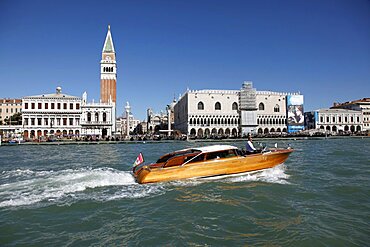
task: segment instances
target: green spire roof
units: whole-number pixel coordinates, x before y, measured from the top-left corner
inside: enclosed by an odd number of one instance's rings
[[[115,52],[113,43],[111,34],[110,29],[110,25],[108,25],[108,30],[107,34],[103,48],[103,52]]]
[[[106,41],[105,43],[104,50],[102,51],[107,52],[111,52],[113,51],[112,46],[113,46],[112,41],[110,36],[108,36]]]

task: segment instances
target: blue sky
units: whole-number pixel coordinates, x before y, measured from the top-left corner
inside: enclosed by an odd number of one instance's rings
[[[144,121],[149,106],[157,113],[187,89],[239,89],[244,80],[251,80],[257,90],[269,90],[283,92],[300,92],[305,96],[305,111],[331,106],[334,101],[342,102],[370,96],[370,0],[314,0],[310,1],[296,0],[289,1],[263,0],[257,1],[215,0],[179,1],[146,0],[128,1],[34,1],[0,0],[0,98],[10,98],[54,92],[56,87],[61,85],[64,93],[78,96],[87,90],[90,101],[100,99],[100,59],[108,24],[110,24],[117,57],[118,74],[117,87],[118,112],[121,116],[126,101],[130,102],[135,117]]]

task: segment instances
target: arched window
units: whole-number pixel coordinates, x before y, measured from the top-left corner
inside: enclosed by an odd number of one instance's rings
[[[274,108],[274,112],[280,112],[279,104],[278,106],[277,104]]]
[[[232,110],[238,110],[238,105],[235,101],[232,105]]]
[[[106,113],[104,111],[103,116],[103,122],[106,122]]]
[[[258,109],[260,110],[264,110],[265,108],[264,104],[261,102],[259,105]]]
[[[87,121],[90,122],[91,122],[91,113],[89,111],[87,114]]]
[[[203,102],[199,102],[198,105],[198,110],[204,110],[204,103]]]
[[[192,118],[190,118],[189,123],[191,125],[193,121],[192,122]]]
[[[220,102],[216,102],[215,105],[215,110],[221,110],[221,106]]]

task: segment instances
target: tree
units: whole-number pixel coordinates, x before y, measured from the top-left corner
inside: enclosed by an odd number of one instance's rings
[[[4,124],[7,125],[21,125],[22,123],[22,117],[21,113],[16,113],[10,117],[10,120],[8,117],[4,120]]]

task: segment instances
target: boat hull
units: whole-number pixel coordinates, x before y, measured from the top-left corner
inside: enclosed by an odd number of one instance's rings
[[[238,156],[230,158],[221,159],[217,159],[187,164],[180,166],[161,168],[150,168],[148,165],[143,167],[134,174],[138,183],[144,184],[145,183],[153,183],[185,179],[192,178],[207,177],[234,174],[271,168],[284,162],[293,150],[291,149],[285,149],[283,150],[276,150],[269,152],[244,156]]]

